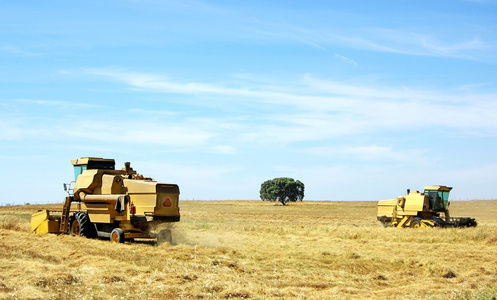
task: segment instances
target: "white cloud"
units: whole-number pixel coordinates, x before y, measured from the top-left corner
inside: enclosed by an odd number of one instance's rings
[[[329,141],[339,137],[433,128],[459,135],[477,135],[494,136],[497,132],[497,95],[469,93],[464,95],[411,89],[403,87],[387,87],[371,85],[363,85],[319,79],[307,74],[299,80],[279,85],[257,82],[252,76],[249,83],[227,86],[220,84],[171,80],[161,76],[103,68],[89,71],[93,75],[102,76],[106,79],[113,80],[144,92],[167,93],[182,93],[196,97],[195,107],[217,102],[224,103],[218,108],[226,111],[226,115],[204,115],[200,118],[192,116],[183,111],[157,110],[135,108],[129,103],[109,115],[104,112],[76,120],[69,115],[54,119],[42,119],[36,127],[24,125],[30,114],[22,111],[22,105],[57,107],[69,111],[99,106],[92,104],[45,100],[20,100],[8,103],[2,115],[0,139],[7,140],[30,138],[39,139],[81,139],[103,143],[125,143],[130,140],[135,144],[164,146],[167,151],[184,151],[201,145],[204,152],[235,154],[240,143],[283,146],[298,142]],[[253,103],[252,111],[247,111],[243,105]],[[375,151],[380,155],[380,148],[357,149]],[[231,110],[237,107],[237,113],[231,115]],[[390,153],[393,158],[398,154]]]
[[[217,154],[235,154],[236,152],[236,148],[230,145],[217,145],[212,148],[211,152]]]
[[[374,25],[364,25],[353,28],[343,28],[336,26],[330,28],[308,27],[282,23],[266,27],[271,33],[266,34],[296,40],[320,50],[326,50],[338,46],[372,51],[419,56],[429,56],[476,60],[484,60],[490,57],[495,61],[495,43],[492,38],[484,39],[481,29],[468,30],[469,25],[464,24],[449,32],[443,28],[437,28],[421,26],[414,29],[401,24],[397,27],[382,27]],[[335,53],[335,58],[355,64],[355,61]],[[458,30],[460,34],[452,34]]]
[[[92,69],[91,73],[124,83],[132,87],[159,93],[180,93],[202,97],[213,94],[218,96],[203,98],[209,102],[230,101],[231,107],[248,102],[274,106],[270,111],[262,113],[252,120],[264,121],[260,124],[256,124],[254,129],[240,133],[246,139],[255,134],[265,136],[270,140],[274,139],[287,142],[358,133],[362,131],[388,130],[392,131],[437,126],[462,129],[467,133],[484,131],[489,135],[497,129],[497,121],[494,117],[497,113],[497,95],[484,95],[483,100],[478,100],[482,95],[474,94],[464,95],[398,87],[371,86],[356,84],[350,84],[329,80],[318,79],[306,74],[300,82],[292,82],[279,86],[253,82],[251,86],[228,86],[217,84],[172,80],[160,76],[110,69]],[[267,138],[257,138],[263,140]]]
[[[352,64],[352,65],[356,66],[359,65],[355,61],[351,59],[341,55],[337,53],[334,53],[335,58],[341,61]]]

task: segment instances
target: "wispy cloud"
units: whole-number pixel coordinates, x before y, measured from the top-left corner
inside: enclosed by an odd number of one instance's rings
[[[338,47],[344,47],[369,51],[410,55],[417,56],[424,56],[445,57],[474,60],[496,60],[495,51],[497,47],[494,40],[482,35],[480,31],[476,30],[458,34],[449,34],[445,31],[423,26],[415,28],[411,28],[401,25],[395,28],[387,27],[370,26],[351,28],[345,28],[338,26],[331,28],[323,28],[287,23],[266,23],[267,34],[282,39],[293,40],[320,50],[326,50]],[[335,58],[355,64],[356,62],[335,52]]]
[[[429,33],[415,32],[404,29],[396,29],[376,28],[371,31],[371,38],[377,42],[374,43],[380,43],[386,45],[395,52],[416,55],[448,57],[467,59],[477,59],[477,53],[486,50],[488,46],[479,38],[475,36],[471,37],[459,36],[445,37],[445,39],[441,37],[437,37],[434,32]]]
[[[38,53],[23,49],[15,46],[5,45],[0,44],[0,52],[8,53],[11,54],[19,56],[27,56],[25,57],[32,56],[39,56],[40,54]]]
[[[341,55],[337,53],[334,53],[335,58],[341,61],[352,64],[352,65],[357,66],[357,63],[353,60],[344,56]]]
[[[349,134],[378,129],[395,131],[404,128],[421,128],[431,126],[443,126],[478,131],[485,130],[488,135],[497,128],[497,120],[492,116],[497,114],[496,97],[487,95],[481,101],[479,94],[462,95],[446,92],[411,89],[403,87],[393,87],[357,85],[315,78],[306,74],[301,80],[279,86],[267,86],[262,83],[251,82],[251,85],[227,86],[219,84],[170,80],[163,76],[109,69],[92,69],[89,73],[120,82],[132,88],[160,93],[180,93],[201,96],[212,94],[219,96],[215,98],[207,97],[208,101],[226,101],[226,99],[242,99],[268,105],[277,105],[282,113],[267,112],[256,119],[265,121],[249,133],[243,133],[245,137],[251,136],[253,132],[258,131],[269,139],[287,137],[288,141],[293,140],[307,140],[319,137],[327,137],[339,134],[336,128],[340,128],[340,134]],[[284,132],[292,131],[291,136]]]
[[[184,111],[135,108],[127,103],[124,109],[107,113],[109,108],[105,108],[99,113],[75,120],[72,114],[55,119],[40,119],[39,125],[35,128],[25,125],[32,114],[18,109],[24,105],[58,107],[67,111],[91,108],[91,104],[44,100],[22,100],[12,103],[0,114],[2,118],[0,139],[5,140],[17,139],[91,141],[96,143],[122,145],[130,141],[135,145],[158,147],[164,152],[187,151],[201,151],[205,153],[228,155],[236,154],[240,148],[256,145],[267,147],[283,146],[305,142],[328,142],[341,137],[372,135],[388,132],[393,133],[421,129],[436,128],[457,135],[478,135],[495,136],[497,131],[497,97],[488,94],[480,98],[479,94],[464,95],[391,87],[358,85],[315,78],[309,75],[283,85],[266,85],[251,79],[249,83],[228,86],[204,82],[172,81],[165,76],[110,69],[92,69],[88,74],[113,81],[140,92],[164,94],[179,93],[196,96],[195,106],[210,105],[202,102],[229,101],[230,105],[219,109],[226,110],[250,102],[257,103],[257,114],[244,112],[243,106],[238,109],[238,114],[199,116],[190,115]],[[308,145],[294,150],[316,155],[327,152],[384,159],[402,160],[405,154],[394,151],[389,145],[371,144],[338,149],[322,148]]]

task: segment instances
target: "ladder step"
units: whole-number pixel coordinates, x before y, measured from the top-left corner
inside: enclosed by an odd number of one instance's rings
[[[73,201],[73,197],[66,197],[61,218],[60,227],[59,229],[60,233],[64,233],[67,232],[69,213],[70,212],[71,202]]]

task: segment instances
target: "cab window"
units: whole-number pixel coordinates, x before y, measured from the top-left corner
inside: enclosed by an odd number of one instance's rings
[[[74,170],[75,180],[77,180],[77,178],[82,172],[82,171],[87,169],[87,165],[76,165],[75,167],[74,165]]]
[[[429,196],[430,209],[436,211],[445,211],[447,208],[449,193],[448,191],[447,191],[426,190],[425,191],[425,195]]]

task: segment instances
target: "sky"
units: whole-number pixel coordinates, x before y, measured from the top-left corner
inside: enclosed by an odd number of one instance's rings
[[[182,200],[258,200],[261,182],[278,177],[290,177],[305,183],[305,200],[372,201],[392,198],[405,194],[406,189],[420,190],[429,185],[452,186],[451,200],[497,199],[497,1],[312,1],[231,1],[121,0],[99,1],[0,1],[0,205],[59,203],[66,197],[62,185],[75,179],[70,159],[90,156],[116,159],[116,169],[129,161],[135,170],[160,182],[179,184]]]

